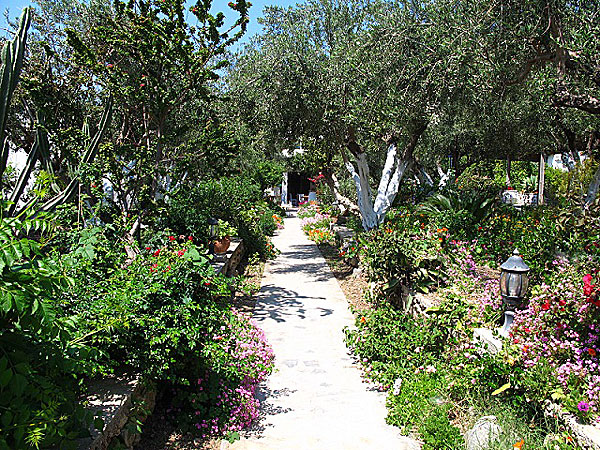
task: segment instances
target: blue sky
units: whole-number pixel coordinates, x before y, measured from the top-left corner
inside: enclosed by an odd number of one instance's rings
[[[261,16],[263,8],[268,5],[287,6],[296,4],[299,0],[281,0],[277,1],[269,0],[251,0],[252,6],[250,9],[250,22],[248,25],[248,30],[241,43],[247,42],[250,37],[260,31],[261,27],[257,22],[257,18]],[[23,8],[31,4],[31,1],[25,0],[0,0],[0,32],[4,35],[6,34],[5,30],[7,27],[4,16],[4,12],[8,9],[11,20],[19,16]],[[213,9],[216,11],[224,11],[227,15],[227,11],[233,12],[227,6],[228,0],[222,1],[213,1]]]

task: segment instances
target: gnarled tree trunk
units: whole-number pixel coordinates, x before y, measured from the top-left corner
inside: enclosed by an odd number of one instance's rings
[[[422,124],[412,133],[409,140],[401,154],[398,153],[397,144],[393,140],[389,145],[376,196],[373,202],[369,180],[369,169],[365,151],[356,142],[353,131],[351,129],[345,145],[354,157],[355,163],[351,162],[343,150],[342,155],[346,167],[355,183],[358,200],[358,206],[361,215],[363,228],[367,230],[373,229],[383,222],[386,214],[395,199],[402,179],[406,173],[414,164],[413,152],[420,137],[426,129],[427,124]]]

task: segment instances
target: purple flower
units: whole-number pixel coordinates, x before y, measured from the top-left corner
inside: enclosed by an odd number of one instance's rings
[[[590,408],[590,404],[586,402],[582,401],[578,403],[578,410],[585,413],[589,412]]]

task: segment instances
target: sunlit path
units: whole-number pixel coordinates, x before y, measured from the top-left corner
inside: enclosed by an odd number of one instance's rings
[[[342,291],[316,246],[303,235],[298,218],[288,218],[284,228],[274,240],[276,247],[281,250],[281,255],[267,266],[254,316],[259,326],[263,328],[276,354],[275,371],[258,394],[263,403],[260,419],[245,437],[232,445],[224,442],[221,448],[244,449],[264,448],[269,449],[407,449],[420,448],[416,442],[400,435],[399,430],[386,424],[385,395],[372,390],[362,381],[358,367],[353,362],[344,343],[343,327],[353,325],[353,318]]]

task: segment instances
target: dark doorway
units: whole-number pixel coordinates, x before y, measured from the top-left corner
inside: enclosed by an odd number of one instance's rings
[[[308,179],[308,174],[304,173],[292,172],[288,172],[288,199],[292,204],[297,205],[299,202],[306,201],[311,187],[311,183]]]

